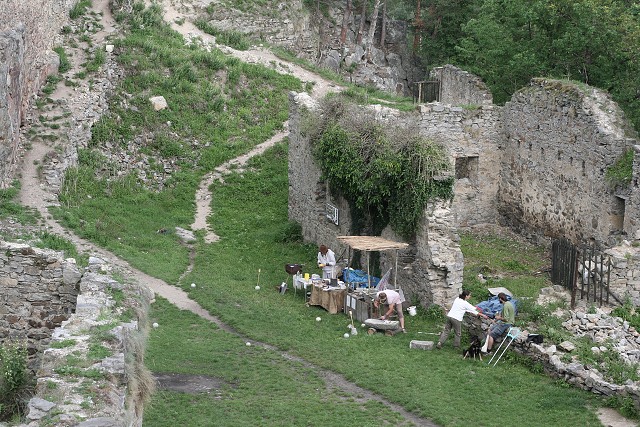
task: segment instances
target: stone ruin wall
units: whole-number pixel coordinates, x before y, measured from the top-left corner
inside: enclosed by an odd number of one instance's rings
[[[310,144],[304,133],[304,110],[314,111],[318,105],[306,94],[290,93],[289,175],[289,218],[301,224],[304,240],[326,244],[334,250],[338,258],[345,248],[335,237],[342,235],[352,235],[348,203],[342,198],[331,193],[327,183],[321,179],[321,171],[314,162]],[[402,288],[408,301],[417,300],[425,306],[435,303],[442,305],[448,304],[453,297],[459,293],[462,286],[462,258],[455,226],[455,217],[448,202],[440,201],[432,203],[425,211],[425,217],[416,238],[407,249],[398,252],[397,285]],[[396,125],[418,121],[416,113],[403,113],[378,105],[370,107],[379,121],[389,121]],[[395,266],[396,257],[395,250],[380,253],[380,266],[382,271]],[[326,203],[331,203],[339,209],[339,225],[335,225],[326,218]],[[396,241],[402,241],[388,226],[382,233],[382,237]]]
[[[348,76],[351,82],[403,95],[411,96],[413,89],[413,82],[423,78],[425,71],[416,67],[407,46],[408,27],[405,21],[387,21],[384,47],[379,46],[382,9],[379,13],[377,29],[374,39],[374,43],[369,52],[365,52],[362,46],[355,43],[359,26],[360,11],[354,9],[351,13],[344,47],[340,42],[344,9],[343,1],[328,3],[327,16],[320,12],[321,18],[311,14],[301,1],[284,2],[278,5],[278,10],[270,13],[246,12],[231,8],[222,2],[214,1],[208,4],[206,15],[213,26],[222,30],[240,32],[264,40],[270,44],[281,47],[310,62],[339,73],[347,69],[354,69]],[[366,21],[364,31],[364,38],[368,34],[370,22]]]
[[[46,249],[35,248],[26,244],[0,241],[0,344],[11,343],[26,345],[29,355],[30,369],[35,373],[36,381],[35,395],[29,400],[26,417],[31,427],[58,425],[77,425],[81,420],[93,425],[141,426],[142,422],[142,402],[137,401],[130,391],[133,378],[139,379],[146,370],[142,363],[144,350],[139,347],[147,333],[136,320],[123,323],[118,319],[125,307],[117,307],[111,294],[114,289],[123,291],[127,306],[134,307],[139,316],[146,318],[147,306],[154,296],[146,287],[131,288],[119,283],[108,275],[110,268],[104,261],[91,256],[88,268],[79,268],[73,259],[63,259],[62,253]],[[67,356],[77,359],[87,358],[93,328],[114,324],[109,345],[112,354],[83,369],[102,372],[103,378],[92,374],[91,386],[102,391],[89,399],[82,387],[78,387],[78,378],[58,369],[67,363]],[[52,346],[55,341],[65,345]]]
[[[552,238],[564,236],[576,243],[587,243],[593,240],[601,245],[609,246],[616,244],[623,232],[632,233],[630,229],[624,229],[625,201],[606,183],[605,173],[635,141],[632,132],[625,129],[621,110],[600,90],[589,88],[587,93],[572,83],[533,78],[529,86],[516,93],[505,107],[503,124],[506,140],[501,171],[499,203],[503,217],[510,225],[524,233],[541,234]]]
[[[434,302],[445,305],[459,290],[457,271],[462,271],[455,256],[449,256],[439,269],[433,269],[432,259],[438,260],[438,249],[448,245],[451,255],[458,250],[455,237],[438,240],[447,233],[433,233],[433,224],[448,223],[453,237],[457,228],[499,223],[509,226],[527,237],[544,242],[549,238],[563,236],[584,243],[594,240],[614,254],[611,287],[621,299],[628,297],[640,305],[640,270],[638,262],[640,192],[638,188],[640,161],[636,155],[632,182],[628,189],[612,189],[604,180],[605,171],[628,149],[640,150],[622,113],[606,94],[590,87],[587,94],[571,83],[533,79],[530,86],[518,92],[504,108],[486,104],[473,106],[473,102],[486,99],[484,87],[462,70],[456,76],[455,67],[447,66],[441,75],[451,80],[442,82],[443,87],[462,93],[448,98],[457,100],[461,105],[452,105],[436,102],[419,105],[418,116],[408,114],[401,117],[408,122],[417,120],[421,135],[445,145],[457,167],[453,202],[445,210],[435,209],[426,211],[424,227],[412,248],[402,255],[406,269],[399,272],[404,286],[424,304]],[[343,200],[331,201],[340,209],[342,221],[340,228],[329,224],[324,215],[324,204],[327,199],[327,187],[318,185],[320,172],[314,164],[308,144],[294,138],[290,145],[290,218],[302,223],[305,240],[320,242],[334,242],[333,236],[349,233],[348,208]],[[296,122],[292,121],[292,132],[298,132]],[[414,268],[425,260],[430,260],[420,268]],[[621,240],[627,235],[635,242]],[[428,218],[436,210],[438,218]],[[297,114],[292,106],[292,119]],[[438,286],[427,285],[437,280]]]
[[[630,186],[632,188],[625,207],[625,220],[624,229],[629,231],[631,233],[635,233],[634,237],[639,238],[638,234],[637,234],[640,229],[640,145],[635,144],[633,148],[634,152],[633,173],[633,177]]]
[[[36,355],[46,347],[53,330],[67,320],[75,310],[81,274],[75,264],[64,260],[58,252],[48,250],[34,249],[24,244],[13,244],[0,241],[0,296],[2,303],[0,307],[0,341],[11,340],[26,341],[32,361],[37,359]]]
[[[0,188],[9,185],[17,164],[17,152],[19,141],[19,129],[23,122],[26,111],[49,74],[57,71],[59,58],[51,49],[64,23],[68,20],[69,12],[77,0],[3,0],[0,10]]]
[[[451,208],[454,212],[457,226],[466,227],[496,222],[498,214],[495,202],[497,195],[500,170],[496,166],[500,164],[501,154],[500,148],[501,108],[492,106],[481,106],[472,110],[437,102],[422,104],[418,107],[419,114],[419,130],[421,135],[444,146],[450,155],[452,166],[455,170],[454,198]]]
[[[429,74],[429,80],[436,80],[440,82],[439,101],[444,104],[455,105],[467,105],[472,106],[493,105],[493,97],[490,91],[484,82],[477,76],[451,65],[447,65],[432,69]]]

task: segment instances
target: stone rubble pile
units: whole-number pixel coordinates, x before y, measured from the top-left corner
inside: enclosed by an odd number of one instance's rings
[[[618,317],[612,317],[600,311],[594,314],[587,314],[580,312],[572,312],[571,318],[564,322],[562,325],[574,335],[580,337],[589,337],[594,343],[593,351],[597,353],[607,348],[605,344],[610,342],[614,350],[618,352],[624,361],[630,363],[640,363],[640,333],[626,321]]]

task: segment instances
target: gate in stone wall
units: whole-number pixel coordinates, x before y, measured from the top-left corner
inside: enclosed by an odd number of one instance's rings
[[[594,247],[579,247],[573,244],[566,239],[560,239],[553,242],[552,249],[552,264],[551,279],[554,285],[560,285],[571,291],[571,307],[575,308],[576,298],[584,299],[588,302],[598,303],[600,305],[613,303],[614,299],[618,304],[622,304],[618,298],[610,292],[609,286],[612,263],[610,257]]]

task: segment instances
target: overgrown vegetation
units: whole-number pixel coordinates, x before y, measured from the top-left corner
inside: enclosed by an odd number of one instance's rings
[[[32,386],[27,364],[27,351],[26,346],[22,343],[6,341],[0,347],[0,421],[7,421],[11,419],[25,415],[26,398],[32,392]]]
[[[110,249],[145,272],[181,287],[194,301],[242,334],[242,338],[221,330],[212,323],[159,298],[150,313],[160,326],[152,330],[146,365],[155,372],[207,376],[220,384],[212,393],[188,394],[166,391],[158,392],[145,414],[144,424],[155,427],[197,424],[201,420],[223,420],[230,425],[341,425],[347,420],[355,425],[400,425],[404,420],[379,402],[363,399],[358,393],[336,392],[316,369],[290,358],[284,364],[279,349],[331,371],[441,425],[492,425],[498,423],[526,427],[543,425],[566,426],[598,424],[593,408],[604,404],[594,396],[550,379],[508,358],[497,369],[467,360],[447,348],[437,352],[418,352],[408,348],[411,339],[430,339],[442,329],[442,310],[436,306],[407,319],[408,334],[392,337],[364,334],[343,338],[348,319],[341,315],[330,316],[317,307],[306,307],[301,292],[281,294],[269,290],[289,277],[282,269],[285,263],[298,262],[314,271],[316,247],[301,243],[299,226],[287,221],[287,148],[284,143],[251,161],[247,172],[232,175],[213,185],[211,226],[222,239],[214,244],[195,243],[194,267],[184,278],[189,256],[174,235],[156,232],[177,225],[188,225],[193,218],[193,200],[201,175],[264,140],[287,119],[286,90],[300,88],[299,83],[258,67],[244,65],[221,54],[187,47],[161,21],[157,8],[138,5],[130,17],[133,32],[118,43],[119,58],[130,75],[122,84],[123,93],[114,97],[109,114],[94,129],[92,145],[81,157],[81,166],[67,175],[59,216],[78,233]],[[483,299],[477,273],[482,270],[494,284],[506,286],[520,296],[533,296],[544,282],[544,275],[536,274],[545,263],[538,250],[511,243],[496,244],[486,236],[466,236],[461,245],[479,290],[473,302]],[[175,156],[180,168],[162,188],[151,192],[135,175],[98,177],[95,172],[106,162],[97,149],[105,144],[127,147],[132,142],[148,144],[144,149],[158,159]],[[388,135],[362,121],[362,131],[381,144],[368,157],[379,162],[368,173],[379,180],[386,163],[397,165],[396,153],[388,150]],[[171,108],[155,113],[147,103],[148,93],[163,93]],[[61,367],[68,376],[88,376],[78,369],[86,360],[70,359]],[[333,122],[330,138],[357,135]],[[487,397],[487,390],[508,390],[509,399]],[[246,338],[270,344],[269,348],[246,344]],[[399,387],[385,387],[380,384],[398,384],[399,378],[407,383]],[[548,312],[539,311],[530,317],[544,318]],[[428,151],[437,165],[438,150]],[[366,192],[361,195],[365,207],[370,201]],[[367,191],[371,192],[376,179],[369,180]],[[393,361],[394,369],[380,369]],[[262,285],[262,291],[255,290],[256,280]],[[197,282],[195,289],[184,284]],[[168,147],[167,140],[180,145]]]
[[[633,173],[634,149],[629,149],[610,167],[606,170],[605,177],[610,184],[614,186],[620,185],[621,186],[626,186],[631,182]]]
[[[247,50],[251,44],[247,37],[242,33],[235,31],[223,31],[218,29],[207,21],[203,19],[197,19],[194,23],[199,30],[216,37],[216,42],[225,45],[232,47],[238,50]]]
[[[349,102],[340,95],[326,98],[317,113],[308,113],[303,127],[311,142],[315,159],[334,192],[343,196],[379,231],[388,223],[402,236],[409,238],[416,234],[418,222],[422,217],[428,201],[436,198],[447,199],[452,196],[453,177],[448,173],[451,166],[443,147],[421,137],[416,129],[383,124],[375,120],[373,112]]]
[[[11,187],[4,189],[0,189],[0,219],[12,218],[24,225],[35,224],[38,220],[39,216],[35,210],[27,208],[19,204],[17,200],[20,189],[20,184],[18,181],[14,181]]]

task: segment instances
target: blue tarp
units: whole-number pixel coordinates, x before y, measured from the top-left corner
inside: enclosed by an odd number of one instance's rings
[[[476,307],[482,311],[482,313],[492,318],[495,317],[495,313],[500,313],[502,309],[502,305],[499,300],[498,296],[492,296],[491,298],[476,305]],[[507,300],[511,301],[514,305],[515,313],[513,314],[517,314],[517,301],[509,296],[507,294]]]
[[[381,279],[373,276],[368,276],[366,272],[349,268],[343,270],[343,281],[356,287],[365,287],[369,286],[368,278],[370,277],[370,287],[376,287]]]

